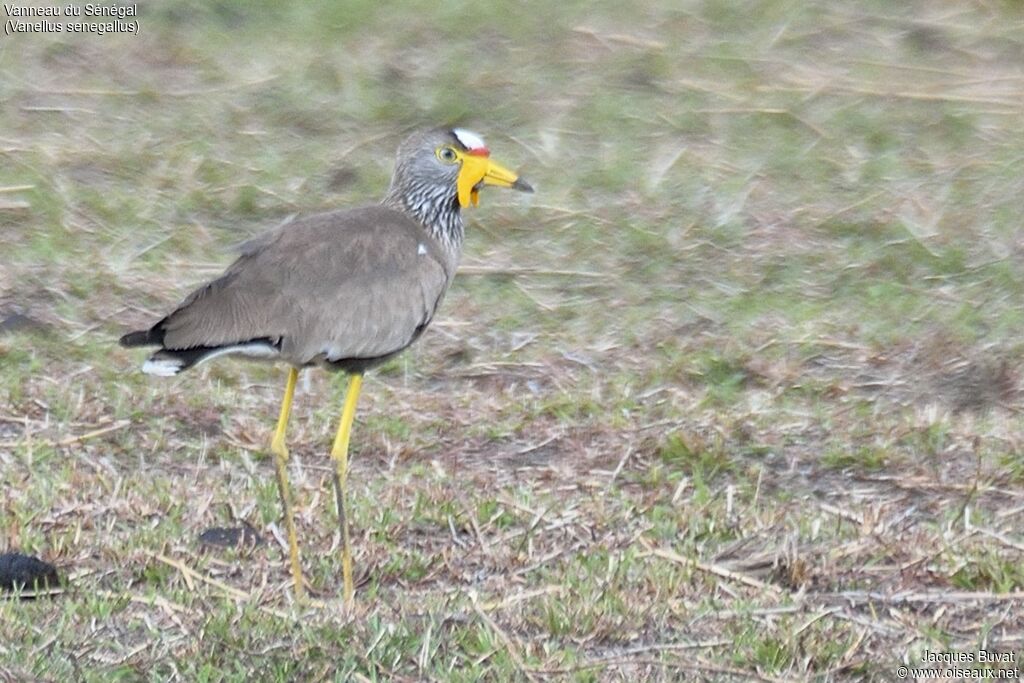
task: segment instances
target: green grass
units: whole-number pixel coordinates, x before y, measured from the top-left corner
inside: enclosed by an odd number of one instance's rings
[[[35,600],[0,599],[0,680],[891,680],[896,665],[924,651],[1020,650],[1021,533],[1023,288],[1020,243],[1024,14],[1018,5],[758,2],[499,4],[221,2],[146,3],[139,36],[6,35],[0,47],[0,548],[54,561],[68,580],[63,593]],[[374,201],[385,191],[396,145],[411,128],[451,123],[479,130],[499,159],[536,185],[533,197],[489,191],[470,215],[464,267],[432,328],[414,349],[370,375],[357,416],[350,492],[358,586],[356,612],[343,611],[329,452],[345,383],[314,371],[298,395],[288,437],[304,566],[318,602],[293,604],[268,440],[284,379],[280,369],[225,360],[168,382],[139,374],[141,355],[115,346],[124,330],[149,323],[228,262],[231,247],[292,214]],[[246,520],[267,542],[247,550],[203,548],[199,533]],[[14,331],[4,324],[17,312],[32,322]]]

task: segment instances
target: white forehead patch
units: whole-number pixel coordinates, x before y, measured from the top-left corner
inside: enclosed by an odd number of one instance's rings
[[[458,141],[467,149],[472,150],[474,149],[487,148],[482,138],[474,132],[460,128],[456,128],[451,131]]]

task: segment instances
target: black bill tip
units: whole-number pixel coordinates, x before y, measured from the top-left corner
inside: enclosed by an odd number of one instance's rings
[[[530,184],[521,178],[519,178],[511,185],[511,189],[529,193],[534,193],[534,188]]]

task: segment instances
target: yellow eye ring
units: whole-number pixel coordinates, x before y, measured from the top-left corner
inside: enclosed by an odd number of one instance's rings
[[[442,161],[449,163],[456,163],[458,156],[454,149],[448,146],[441,146],[436,151],[436,156]]]

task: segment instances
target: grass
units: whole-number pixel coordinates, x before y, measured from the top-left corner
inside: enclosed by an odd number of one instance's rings
[[[146,3],[139,36],[16,35],[0,41],[0,548],[55,562],[68,584],[50,598],[0,600],[0,680],[892,680],[897,664],[919,662],[924,650],[1024,654],[1021,347],[1024,325],[1020,238],[1024,15],[1016,3],[760,3],[534,4],[515,10],[491,4],[248,3]],[[168,382],[141,375],[139,354],[115,346],[121,332],[151,322],[230,259],[230,247],[291,214],[374,201],[387,185],[394,147],[409,128],[455,122],[484,133],[495,155],[537,185],[532,198],[489,192],[472,215],[463,268],[436,322],[416,347],[369,378],[357,418],[350,485],[358,587],[356,612],[341,609],[337,532],[327,455],[344,383],[315,371],[301,385],[289,435],[303,562],[319,603],[294,605],[267,442],[284,381],[281,369],[226,360]],[[204,529],[247,521],[266,542],[248,549],[212,549],[197,542]]]

